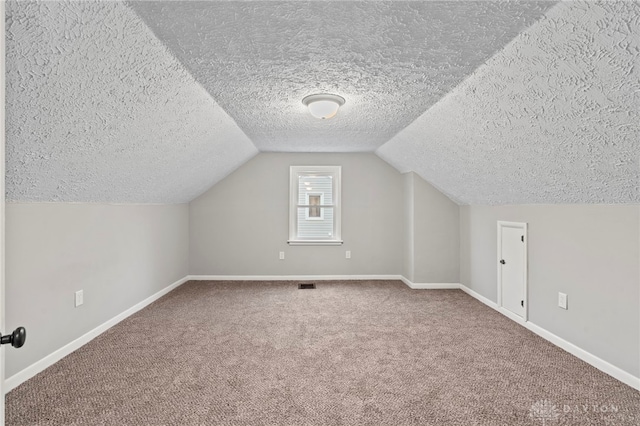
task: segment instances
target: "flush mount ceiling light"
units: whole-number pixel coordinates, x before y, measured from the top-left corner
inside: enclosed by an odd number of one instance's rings
[[[309,111],[314,118],[324,119],[328,119],[333,117],[337,114],[339,107],[345,103],[345,99],[338,95],[326,94],[315,94],[304,97],[302,101],[304,105],[308,107]]]

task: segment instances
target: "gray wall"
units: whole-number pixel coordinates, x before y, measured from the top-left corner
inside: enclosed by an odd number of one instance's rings
[[[413,180],[413,218],[414,266],[413,283],[459,283],[459,206],[415,173],[409,173]]]
[[[640,373],[640,205],[533,205],[529,206],[463,206],[460,213],[461,258],[460,273],[463,284],[493,301],[497,302],[497,287],[496,248],[497,240],[496,221],[501,220],[528,223],[529,305],[529,320],[539,326],[637,377]],[[568,311],[557,307],[558,291],[568,294]]]
[[[403,244],[402,175],[374,154],[309,154],[261,153],[190,204],[190,273],[197,275],[331,275],[400,274],[402,270]],[[288,246],[289,186],[289,169],[290,165],[342,165],[342,246]],[[352,251],[352,259],[345,259],[345,250]],[[278,260],[279,251],[285,251],[285,260]]]
[[[6,378],[11,376],[185,276],[188,271],[188,205],[116,205],[41,203],[17,204],[8,203],[6,209],[6,330],[22,325],[28,329],[28,340],[23,348],[6,352]],[[74,308],[74,291],[84,289],[84,305]]]

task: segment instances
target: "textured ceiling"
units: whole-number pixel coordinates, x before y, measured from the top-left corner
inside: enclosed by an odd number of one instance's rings
[[[226,113],[174,58],[129,7],[119,2],[21,2],[7,2],[7,84],[7,199],[21,201],[55,201],[169,203],[188,202],[257,153],[257,149]]]
[[[262,151],[348,152],[374,150],[418,117],[515,36],[541,16],[553,4],[549,2],[511,2],[471,1],[374,2],[368,1],[328,2],[324,1],[306,2],[171,2],[133,1],[131,5],[155,33]],[[325,92],[338,94],[347,99],[337,118],[329,121],[319,121],[311,117],[301,101],[306,95]]]
[[[378,155],[402,171],[414,171],[460,203],[473,204],[590,203],[640,203],[640,2],[577,2],[561,3],[548,12],[545,17],[519,36],[443,99],[377,151]]]
[[[505,1],[331,2],[129,2],[108,1],[56,2],[8,1],[7,6],[7,199],[15,201],[48,201],[174,203],[190,201],[260,151],[374,151],[401,171],[414,171],[460,203],[479,204],[555,203],[640,203],[640,1],[566,3]],[[348,100],[334,120],[313,120],[300,101],[306,94],[332,91]]]

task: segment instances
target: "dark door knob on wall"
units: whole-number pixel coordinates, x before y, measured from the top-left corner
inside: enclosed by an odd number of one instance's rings
[[[19,348],[23,346],[26,340],[26,329],[23,327],[18,327],[9,335],[5,335],[0,337],[0,344],[11,344],[14,348]]]
[[[500,263],[504,265],[506,263],[504,259],[502,259],[501,258]]]

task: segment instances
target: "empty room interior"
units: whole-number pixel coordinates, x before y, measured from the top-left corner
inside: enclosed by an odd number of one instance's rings
[[[2,366],[0,417],[8,425],[640,425],[640,1],[3,1],[4,199],[2,206]]]

